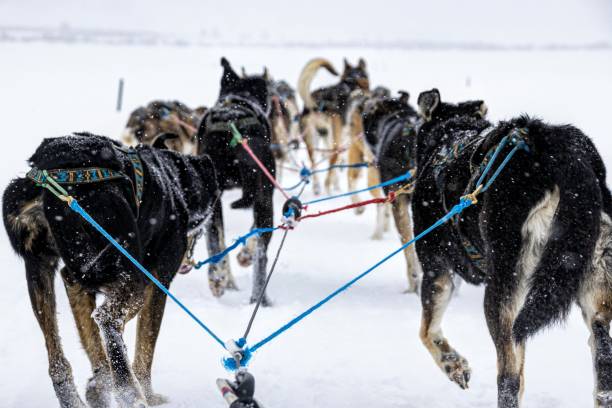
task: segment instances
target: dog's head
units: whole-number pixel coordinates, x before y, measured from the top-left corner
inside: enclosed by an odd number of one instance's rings
[[[455,117],[472,117],[477,119],[481,119],[485,118],[488,110],[486,104],[481,100],[463,102],[456,104],[442,102],[439,90],[435,88],[431,90],[423,92],[419,95],[417,102],[421,118],[427,123],[433,123],[445,121]]]
[[[370,98],[365,102],[362,115],[365,139],[371,147],[378,145],[380,135],[378,133],[380,123],[386,118],[394,116],[403,118],[412,116],[416,116],[416,111],[408,104],[409,94],[404,91],[399,91],[399,97],[395,98],[387,96],[377,97]]]
[[[360,58],[357,65],[353,67],[345,58],[344,63],[344,69],[341,78],[341,82],[345,82],[354,89],[356,88],[360,88],[364,90],[369,90],[369,77],[366,68],[366,64],[364,59]]]
[[[151,146],[158,149],[163,149],[172,150],[183,154],[192,155],[197,155],[197,142],[195,138],[188,139],[182,138],[177,133],[163,132],[156,135],[152,141]]]
[[[427,158],[431,150],[448,138],[450,134],[466,130],[481,129],[489,125],[485,118],[487,112],[487,108],[484,102],[480,100],[463,102],[455,104],[442,102],[440,96],[440,92],[436,89],[421,93],[418,98],[418,102],[419,113],[423,121],[418,133],[418,162],[420,163]]]
[[[247,75],[244,77],[239,76],[233,69],[227,59],[224,56],[221,60],[221,64],[224,70],[222,75],[220,97],[221,98],[227,95],[238,95],[251,100],[256,103],[265,111],[268,109],[269,99],[268,86],[268,82],[263,75]]]
[[[195,138],[195,130],[199,121],[188,107],[179,102],[153,101],[145,107],[138,108],[131,114],[123,134],[123,142],[129,145],[134,145],[141,143],[153,146],[157,142],[160,146],[185,154],[196,154],[197,148],[197,142]],[[169,142],[160,145],[159,136],[165,134],[173,134],[177,137],[171,140],[166,137],[161,138]]]
[[[142,107],[139,107],[130,114],[128,121],[122,135],[122,141],[126,144],[132,146],[137,145],[144,137],[146,131],[146,127],[145,129],[148,114],[146,108]]]

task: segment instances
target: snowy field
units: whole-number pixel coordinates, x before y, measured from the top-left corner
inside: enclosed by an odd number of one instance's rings
[[[485,99],[491,119],[498,120],[526,112],[556,123],[573,123],[594,139],[608,166],[612,168],[612,135],[609,128],[612,62],[612,51],[505,52],[495,51],[411,51],[362,49],[236,48],[104,46],[0,43],[0,112],[3,144],[0,163],[0,185],[4,187],[13,176],[26,174],[26,160],[43,138],[85,130],[118,138],[130,110],[153,99],[177,99],[191,105],[212,105],[218,92],[220,56],[226,55],[238,70],[242,64],[251,72],[260,71],[265,63],[275,77],[295,83],[306,60],[323,55],[339,67],[344,56],[354,61],[361,55],[367,60],[372,84],[410,91],[412,103],[420,91],[438,86],[444,100]],[[447,312],[443,327],[451,343],[470,361],[473,372],[469,390],[463,391],[446,379],[419,341],[420,303],[416,296],[403,294],[406,284],[404,260],[398,256],[339,298],[258,352],[250,367],[257,379],[257,396],[268,408],[359,407],[494,407],[496,402],[496,359],[482,312],[483,289],[463,285]],[[290,234],[269,291],[275,306],[261,310],[251,336],[256,341],[400,245],[395,232],[390,231],[381,242],[369,240],[374,226],[374,212],[371,207],[361,217],[349,212],[305,222]],[[56,406],[56,399],[48,376],[46,349],[28,299],[23,264],[12,252],[3,229],[0,238],[3,291],[0,296],[0,406],[22,408]],[[223,351],[173,304],[168,302],[152,372],[155,390],[170,397],[169,407],[225,407],[213,381],[226,374],[219,363]],[[525,408],[592,407],[592,373],[587,330],[575,309],[565,325],[541,333],[527,346]],[[171,290],[225,339],[241,335],[252,308],[247,304],[251,281],[250,269],[240,268],[232,255],[231,262],[241,290],[217,299],[210,296],[205,271],[194,271],[175,280]],[[82,396],[91,369],[79,343],[63,286],[57,279],[60,334]],[[250,211],[225,211],[228,240],[246,232],[251,224]],[[122,76],[126,82],[123,113],[114,112],[117,82]],[[135,323],[127,327],[127,342],[133,347]],[[197,248],[197,259],[207,258],[203,242]],[[332,83],[332,77],[320,74],[319,84]],[[237,197],[237,191],[225,194],[226,205]],[[277,193],[274,198],[278,215],[283,198]],[[272,254],[280,241],[277,233],[269,249]]]

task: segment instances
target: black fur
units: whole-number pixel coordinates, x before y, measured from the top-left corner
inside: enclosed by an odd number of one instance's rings
[[[418,104],[425,121],[418,135],[418,179],[412,203],[416,235],[424,230],[445,214],[464,195],[474,190],[479,167],[487,152],[496,147],[504,137],[519,129],[524,129],[529,152],[519,150],[488,191],[478,197],[479,202],[464,211],[457,222],[448,222],[418,242],[416,246],[423,269],[422,301],[424,321],[421,333],[428,348],[449,349],[445,339],[432,342],[428,331],[433,318],[442,319],[438,293],[448,284],[449,269],[469,282],[486,284],[485,311],[489,328],[498,352],[499,407],[518,407],[522,367],[520,354],[526,339],[541,329],[564,318],[589,276],[595,245],[599,236],[602,210],[610,215],[610,193],[605,184],[605,170],[602,160],[589,138],[572,125],[553,126],[525,115],[493,126],[482,117],[486,110],[481,100],[456,104],[442,103],[437,89],[420,94]],[[552,192],[556,187],[559,191],[559,200],[545,244],[527,285],[528,292],[517,316],[512,314],[514,301],[520,301],[521,281],[520,252],[527,244],[521,230],[530,212],[544,197],[546,192]],[[468,365],[449,366],[448,359],[444,367],[449,377],[464,387],[469,379]],[[468,257],[464,244],[466,238],[484,257],[484,264],[479,266]],[[508,146],[502,150],[495,169],[512,147]],[[455,351],[451,349],[455,361],[464,361]]]
[[[222,190],[238,187],[242,188],[242,198],[232,203],[232,208],[243,208],[254,207],[254,228],[272,227],[273,219],[273,204],[272,200],[274,187],[242,146],[230,147],[232,136],[226,126],[231,122],[235,123],[241,133],[248,141],[250,147],[272,175],[275,175],[275,164],[271,149],[271,131],[268,119],[268,110],[270,102],[267,83],[263,76],[253,76],[239,77],[224,57],[220,62],[224,69],[222,78],[220,95],[216,105],[209,109],[202,121],[198,134],[200,152],[210,156],[217,170],[219,185]],[[241,264],[248,265],[255,259],[255,273],[252,300],[257,300],[266,274],[266,251],[272,233],[267,233],[258,239],[257,254],[242,252]],[[210,255],[223,249],[225,244],[222,240],[223,222],[220,202],[215,209],[214,221],[209,229],[207,236]],[[209,272],[211,287],[216,295],[220,296],[231,279],[229,264],[225,261],[220,265],[211,265]],[[249,125],[240,125],[245,120],[252,120]]]
[[[400,92],[400,98],[392,98],[385,95],[385,89],[378,89],[373,97],[366,99],[362,113],[362,119],[365,141],[374,156],[376,168],[379,173],[380,181],[385,182],[406,174],[410,170],[415,170],[416,162],[416,127],[418,119],[417,112],[408,104],[408,93]],[[395,197],[391,207],[396,228],[403,244],[411,240],[413,236],[409,208],[411,196],[409,190]],[[417,292],[419,288],[419,273],[414,247],[407,247],[404,251],[406,262],[409,287],[407,292]],[[387,196],[405,186],[413,180],[405,180],[397,183],[385,186],[383,190]]]
[[[106,239],[62,201],[27,178],[19,178],[12,181],[4,192],[3,201],[4,224],[14,250],[24,259],[33,308],[47,341],[51,375],[61,406],[73,406],[78,399],[71,376],[69,364],[63,357],[56,325],[52,282],[60,257],[65,265],[62,274],[67,287],[77,287],[81,297],[104,292],[106,300],[93,314],[107,345],[106,354],[112,357],[107,363],[97,367],[98,373],[110,369],[117,390],[132,395],[123,402],[138,401],[140,392],[131,382],[132,374],[121,337],[115,325],[121,326],[143,307],[144,291],[151,284],[139,270],[109,244]],[[143,146],[137,147],[144,169],[144,191],[140,207],[135,201],[132,163],[117,143],[105,137],[82,133],[69,136],[44,140],[29,160],[31,165],[41,169],[100,167],[122,172],[131,178],[65,186],[71,196],[122,245],[163,283],[169,285],[180,266],[187,249],[188,237],[202,227],[217,194],[214,166],[208,157],[188,157],[169,151]],[[139,331],[150,325],[156,329],[146,329],[147,342],[154,348],[166,298],[156,287],[150,300],[157,305],[150,309],[146,300],[147,316],[139,325]],[[145,368],[137,373],[147,399],[152,395],[150,391],[150,375]],[[97,332],[82,332],[83,341],[96,343]],[[84,315],[74,317],[90,319],[93,309]],[[62,375],[54,366],[63,361]],[[97,377],[98,385],[104,380]]]
[[[395,98],[385,96],[370,98],[366,103],[362,114],[365,140],[375,156],[377,167],[380,171],[381,181],[386,181],[404,174],[409,170],[414,168],[416,163],[416,133],[415,128],[418,117],[417,113],[408,103],[407,99]],[[406,182],[385,187],[385,193],[396,189]]]

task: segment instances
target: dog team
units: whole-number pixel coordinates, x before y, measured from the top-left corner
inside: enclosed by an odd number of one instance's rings
[[[372,187],[412,171],[414,188],[387,204],[378,204],[374,239],[379,239],[392,218],[403,245],[440,219],[463,197],[481,188],[479,176],[498,157],[508,159],[504,169],[494,175],[495,181],[478,195],[479,201],[405,250],[408,292],[418,292],[422,301],[421,340],[445,376],[462,388],[469,388],[471,366],[443,334],[442,320],[459,278],[472,284],[485,286],[484,314],[497,354],[498,408],[518,408],[524,389],[525,346],[527,339],[549,325],[563,321],[574,303],[579,306],[589,331],[595,377],[594,406],[612,408],[612,339],[609,334],[612,317],[612,202],[603,162],[590,138],[572,125],[552,125],[525,115],[494,124],[487,119],[487,106],[480,100],[449,103],[436,88],[419,94],[414,108],[406,91],[394,95],[385,87],[371,88],[366,63],[362,58],[354,65],[345,60],[341,75],[325,58],[312,59],[304,68],[296,86],[304,106],[300,112],[295,92],[287,82],[273,79],[266,68],[262,74],[237,73],[223,57],[219,97],[213,106],[191,109],[179,102],[155,101],[135,110],[129,117],[122,142],[85,132],[43,140],[28,161],[32,169],[27,176],[13,179],[2,196],[4,224],[13,249],[24,260],[31,307],[43,333],[49,360],[49,374],[61,407],[111,407],[114,399],[120,407],[148,407],[167,402],[151,388],[151,367],[167,298],[93,228],[37,183],[40,174],[64,186],[98,222],[167,287],[178,273],[189,272],[193,247],[203,234],[210,256],[225,250],[223,191],[239,187],[243,195],[231,204],[231,209],[253,209],[252,228],[271,228],[275,219],[273,201],[275,187],[245,150],[231,147],[231,125],[248,137],[249,146],[270,174],[280,178],[282,169],[299,166],[294,155],[304,145],[311,169],[328,166],[323,186],[327,194],[340,186],[335,165],[344,160],[350,165],[367,162],[367,184]],[[81,341],[93,371],[83,399],[79,396],[57,329],[54,278],[59,268]],[[262,295],[267,273],[267,251],[272,233],[267,231],[243,246],[237,258],[240,266],[253,266],[252,303]],[[209,266],[208,279],[214,297],[237,287],[227,259]],[[135,360],[129,361],[123,335],[125,323],[138,316]],[[337,84],[311,91],[311,83],[321,68],[340,78]],[[400,182],[371,190],[373,197],[389,196],[404,186]],[[349,190],[355,190],[361,167],[347,170]],[[317,173],[311,174],[314,194],[323,193]],[[264,293],[263,305],[271,304]]]

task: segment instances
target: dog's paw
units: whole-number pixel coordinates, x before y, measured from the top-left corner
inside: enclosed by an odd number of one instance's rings
[[[371,237],[372,240],[378,241],[383,239],[383,235],[382,231],[375,231]]]
[[[231,203],[230,206],[233,209],[246,209],[252,207],[254,202],[253,198],[245,197],[243,197]]]
[[[273,306],[273,304],[271,300],[269,299],[267,295],[262,299],[261,306],[264,307],[269,307]],[[253,304],[257,303],[258,299],[259,298],[253,295],[250,299],[250,303]]]
[[[85,396],[89,407],[94,408],[106,408],[111,406],[112,396],[112,380],[109,375],[107,375],[96,372],[93,377],[90,378],[87,383]]]
[[[596,393],[596,399],[597,407],[600,408],[612,408],[612,391],[600,391]]]
[[[168,403],[169,401],[168,397],[165,396],[161,394],[153,393],[151,393],[146,395],[147,402],[149,406],[157,406]]]
[[[252,265],[253,261],[253,255],[248,249],[244,248],[237,254],[236,258],[238,262],[241,267],[248,267]]]
[[[441,359],[441,366],[451,381],[455,382],[460,388],[465,389],[469,388],[469,381],[471,377],[471,370],[466,359],[453,350],[442,354]]]
[[[321,188],[319,183],[315,182],[314,184],[313,182],[313,194],[317,196],[321,194]]]
[[[409,294],[415,294],[419,295],[420,293],[420,279],[418,275],[412,275],[412,280],[409,275],[409,277],[408,282],[409,280],[408,287],[404,292],[404,293]]]
[[[363,207],[356,207],[354,210],[354,211],[356,215],[360,215],[364,213],[365,211],[365,206],[361,206]]]

